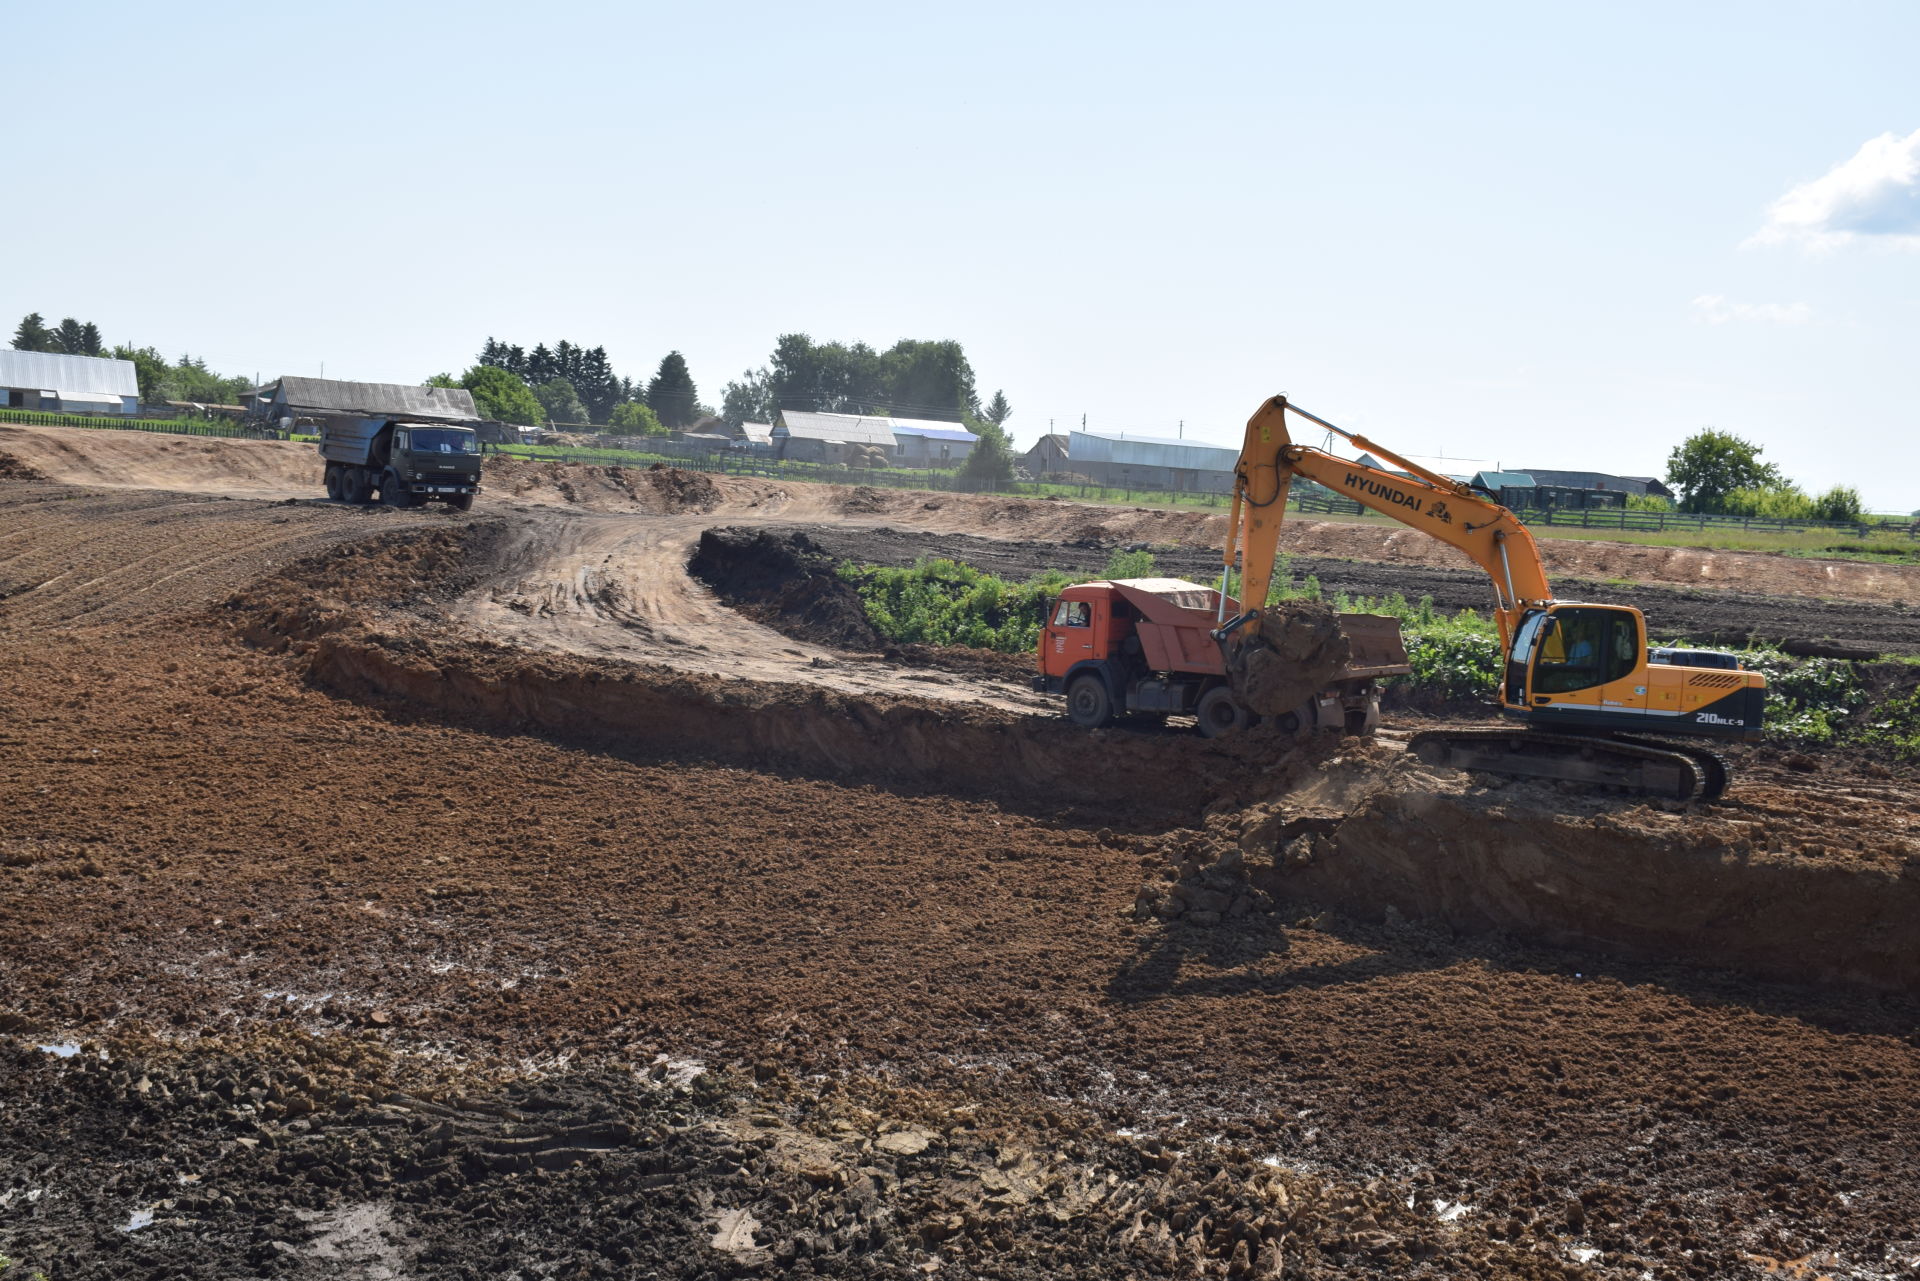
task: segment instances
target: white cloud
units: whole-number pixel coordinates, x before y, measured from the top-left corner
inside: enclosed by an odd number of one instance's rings
[[[1812,318],[1812,308],[1805,302],[1781,303],[1755,303],[1733,302],[1720,295],[1702,295],[1693,299],[1690,305],[1695,322],[1718,326],[1731,322],[1754,322],[1787,325],[1805,324]]]
[[[1794,187],[1772,205],[1765,225],[1750,239],[1749,244],[1799,243],[1815,248],[1831,248],[1862,237],[1920,249],[1920,129],[1902,138],[1890,132],[1865,142],[1853,156],[1817,179]]]

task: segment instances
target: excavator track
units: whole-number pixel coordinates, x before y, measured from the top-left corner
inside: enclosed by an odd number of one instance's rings
[[[1725,789],[1725,763],[1709,752],[1611,736],[1562,734],[1519,728],[1434,730],[1413,735],[1408,748],[1430,765],[1621,788],[1640,794],[1679,800],[1707,799],[1710,788]],[[1702,762],[1702,756],[1711,758],[1712,766]]]
[[[1692,758],[1701,769],[1705,782],[1703,789],[1694,799],[1708,801],[1720,799],[1725,793],[1731,779],[1731,768],[1726,758],[1708,748],[1689,743],[1680,743],[1626,736],[1609,736],[1608,741],[1663,751],[1683,753]]]

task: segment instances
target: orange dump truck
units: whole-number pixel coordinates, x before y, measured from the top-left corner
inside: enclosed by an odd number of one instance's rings
[[[1040,638],[1036,690],[1065,694],[1068,716],[1088,728],[1106,725],[1119,715],[1195,716],[1201,733],[1213,738],[1234,733],[1258,719],[1229,686],[1221,645],[1214,634],[1222,614],[1217,590],[1179,579],[1148,578],[1092,581],[1067,587],[1055,600]],[[1336,617],[1352,653],[1347,666],[1294,709],[1275,717],[1283,730],[1330,729],[1355,734],[1369,734],[1378,722],[1378,678],[1410,671],[1397,620],[1376,615],[1343,614]],[[1240,604],[1229,596],[1224,617],[1239,617]]]

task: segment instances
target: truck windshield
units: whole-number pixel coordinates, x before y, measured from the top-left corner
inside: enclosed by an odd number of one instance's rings
[[[477,438],[474,433],[455,429],[433,429],[417,427],[410,429],[409,448],[414,453],[472,454],[478,452]]]

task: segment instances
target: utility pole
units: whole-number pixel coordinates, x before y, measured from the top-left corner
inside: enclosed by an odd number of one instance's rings
[[[1179,424],[1178,439],[1184,439],[1184,419],[1179,420]]]

